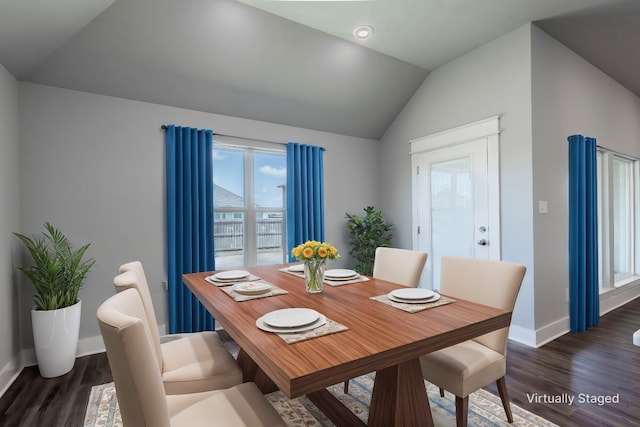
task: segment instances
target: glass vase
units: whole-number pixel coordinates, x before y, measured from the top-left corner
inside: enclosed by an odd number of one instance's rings
[[[318,293],[322,292],[323,288],[324,275],[325,269],[326,260],[308,260],[304,262],[304,267],[305,283],[307,292],[312,293]]]

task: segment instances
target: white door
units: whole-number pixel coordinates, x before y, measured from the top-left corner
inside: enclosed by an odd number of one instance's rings
[[[413,247],[429,254],[421,282],[422,287],[438,289],[440,281],[440,257],[448,255],[492,259],[500,259],[500,250],[497,159],[492,159],[493,154],[490,138],[484,136],[463,142],[447,145],[418,153],[412,156],[415,176],[413,182],[414,214],[414,223],[416,234]]]

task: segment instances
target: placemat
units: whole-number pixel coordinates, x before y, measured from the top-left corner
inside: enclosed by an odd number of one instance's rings
[[[307,331],[295,333],[275,333],[282,339],[289,344],[292,344],[310,339],[327,335],[343,331],[348,330],[346,326],[328,318],[326,324],[314,329]]]
[[[357,283],[368,281],[371,280],[367,276],[361,275],[355,279],[349,280],[330,280],[325,277],[322,283],[332,286],[338,286]],[[293,275],[304,279],[304,272],[290,271],[287,267],[279,269],[279,271]]]
[[[436,301],[432,302],[419,304],[411,303],[401,303],[393,301],[388,298],[387,294],[373,297],[369,297],[371,299],[405,311],[411,313],[413,313],[440,306],[448,304],[455,302],[455,300],[451,298],[441,295],[440,299]]]
[[[220,289],[231,297],[236,301],[240,302],[245,301],[262,298],[279,295],[286,294],[289,292],[276,286],[269,282],[262,280],[253,281],[260,283],[265,283],[269,284],[272,288],[270,291],[258,294],[252,295],[242,294],[234,291],[232,287],[221,287]]]
[[[296,276],[297,277],[304,278],[304,272],[290,271],[288,266],[283,268],[279,269],[279,271]]]
[[[357,283],[369,281],[370,280],[367,276],[361,275],[360,276],[354,279],[346,280],[334,280],[324,279],[324,283],[331,286],[339,286]]]
[[[260,280],[260,277],[257,276],[252,274],[248,277],[246,277],[236,281],[216,281],[213,277],[215,276],[209,276],[205,277],[205,280],[210,283],[216,286],[220,287],[224,287],[232,285],[243,282]]]

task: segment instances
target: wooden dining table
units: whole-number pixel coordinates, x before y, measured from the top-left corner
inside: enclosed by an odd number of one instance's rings
[[[511,319],[511,312],[456,298],[456,302],[410,313],[372,299],[403,286],[395,283],[373,278],[367,281],[339,286],[324,286],[323,293],[311,294],[306,291],[303,278],[281,271],[287,265],[272,265],[246,268],[252,274],[288,292],[284,294],[238,302],[218,287],[204,279],[216,272],[184,274],[183,281],[240,347],[238,358],[245,380],[255,382],[264,393],[280,390],[291,399],[305,395],[338,426],[366,425],[325,388],[368,373],[376,372],[367,426],[433,426],[433,421],[419,360],[420,356],[508,326]],[[256,320],[269,312],[285,308],[310,308],[345,326],[346,330],[290,344],[274,333],[263,331],[256,326]]]

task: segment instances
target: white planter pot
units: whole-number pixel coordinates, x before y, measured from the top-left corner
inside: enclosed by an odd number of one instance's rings
[[[61,309],[45,311],[32,309],[31,313],[35,352],[41,376],[47,378],[57,377],[68,373],[74,366],[77,350],[81,311],[81,301],[79,300],[75,305]]]

